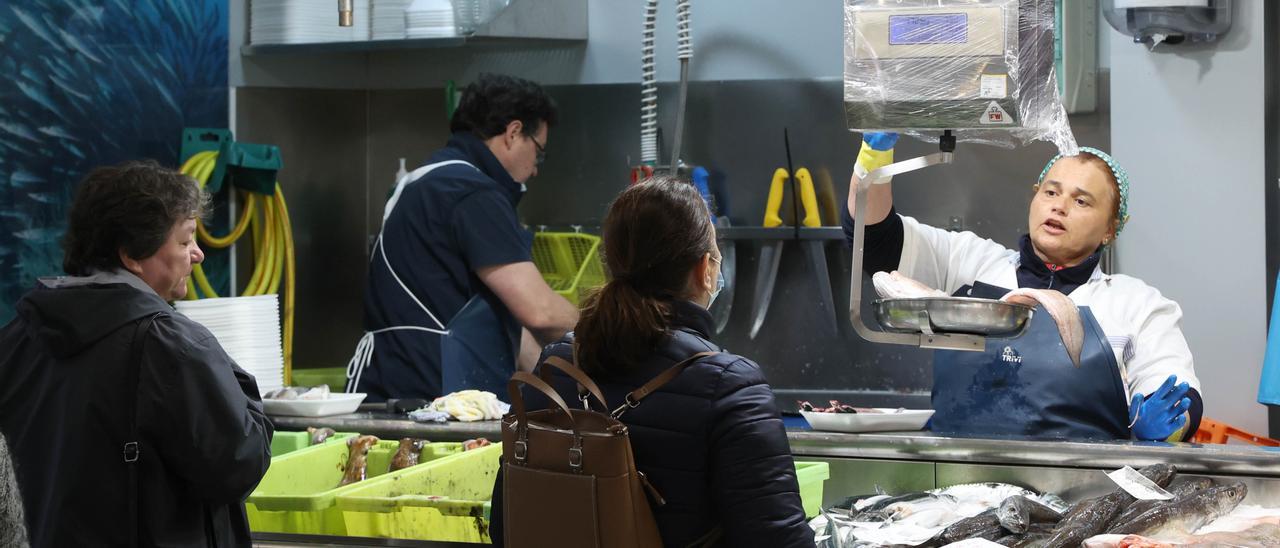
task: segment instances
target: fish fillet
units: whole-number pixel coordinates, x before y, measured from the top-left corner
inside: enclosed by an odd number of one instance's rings
[[[903,298],[947,297],[945,293],[903,275],[897,271],[887,273],[882,271],[873,274],[872,281],[878,294],[883,298],[891,299]]]
[[[1079,368],[1084,338],[1083,326],[1077,306],[1064,294],[1055,290],[1047,290],[1024,288],[1018,288],[1001,297],[1000,301],[1022,304],[1030,306],[1043,305],[1057,325],[1061,339],[1073,364]]]

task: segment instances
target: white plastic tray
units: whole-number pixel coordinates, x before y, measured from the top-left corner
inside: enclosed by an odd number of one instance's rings
[[[802,415],[814,430],[856,433],[860,432],[909,431],[921,430],[935,411],[931,410],[900,410],[896,408],[875,408],[883,413],[829,413],[801,411]]]
[[[289,400],[263,399],[264,411],[270,415],[295,416],[316,417],[351,413],[356,411],[360,404],[366,397],[366,393],[331,393],[327,399],[321,400],[309,400],[295,399]]]

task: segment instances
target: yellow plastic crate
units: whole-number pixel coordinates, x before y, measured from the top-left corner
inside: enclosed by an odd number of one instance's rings
[[[812,518],[817,516],[822,504],[825,482],[830,476],[829,463],[814,461],[796,461],[795,463],[802,504],[806,518]]]
[[[343,491],[337,498],[336,505],[342,512],[347,534],[351,536],[479,543],[491,543],[488,531],[491,495],[502,453],[501,447],[498,443],[371,479],[356,488]]]
[[[273,457],[278,457],[292,452],[311,447],[310,438],[310,433],[303,431],[278,431],[273,434],[271,446],[271,453]],[[345,439],[355,435],[354,433],[344,432],[337,432],[324,441],[327,443],[341,439],[345,444]]]
[[[367,480],[338,488],[348,457],[348,447],[345,440],[335,440],[273,458],[267,473],[246,502],[246,509],[251,531],[327,535],[347,535],[341,512],[334,506],[337,494],[362,486],[376,477],[387,474],[390,462],[398,446],[398,440],[383,440],[370,449],[367,460]],[[429,462],[462,452],[460,443],[427,443],[420,455],[420,464],[404,470],[411,470]]]
[[[599,252],[600,238],[593,235],[577,233],[557,233],[535,232],[532,248],[533,261],[544,279],[552,289],[575,305],[579,305],[590,291],[603,285],[606,281]]]

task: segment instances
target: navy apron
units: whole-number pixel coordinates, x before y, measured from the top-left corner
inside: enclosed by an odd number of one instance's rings
[[[392,331],[417,331],[441,338],[441,395],[468,389],[484,390],[499,395],[505,394],[506,382],[516,368],[516,358],[521,340],[521,327],[497,297],[487,290],[476,293],[445,326],[407,287],[392,267],[383,244],[383,231],[381,227],[373,252],[380,255],[390,275],[406,294],[433,322],[434,326],[404,325],[387,327],[363,333],[347,369],[347,392],[358,390],[362,373],[371,363],[377,334]],[[421,179],[436,168],[458,164],[476,168],[463,160],[450,160],[421,167],[401,177],[384,209],[383,228],[406,186]]]
[[[1071,362],[1054,321],[1043,306],[1038,306],[1024,332],[1013,338],[987,338],[985,352],[939,350],[934,353],[931,430],[943,434],[974,437],[1019,437],[1073,439],[1129,439],[1128,404],[1125,390],[1112,349],[1089,307],[1079,307],[1085,335],[1079,368]],[[1008,291],[979,281],[956,292],[958,296],[998,298]]]
[[[447,324],[447,334],[442,336],[441,347],[442,388],[444,394],[470,389],[488,391],[500,396],[505,394],[506,384],[514,371],[521,338],[521,328],[501,302],[493,303],[489,299],[498,300],[491,293],[486,292],[474,295]]]

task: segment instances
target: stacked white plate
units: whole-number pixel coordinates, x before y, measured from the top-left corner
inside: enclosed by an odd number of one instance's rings
[[[412,39],[450,37],[457,35],[457,29],[455,24],[453,4],[451,0],[414,0],[404,15],[405,19],[406,37]]]
[[[454,18],[459,34],[470,34],[474,32],[482,25],[488,22],[508,5],[508,0],[454,0]]]
[[[250,42],[256,44],[281,44],[363,41],[370,39],[371,17],[370,0],[354,0],[354,25],[350,27],[339,26],[338,3],[334,0],[251,0]]]
[[[376,40],[397,40],[406,38],[406,12],[414,0],[372,0],[371,39]]]
[[[190,301],[176,301],[175,306],[177,311],[207,328],[230,357],[243,369],[254,376],[262,394],[283,387],[283,359],[280,320],[277,294],[262,295],[264,296],[215,298]]]

